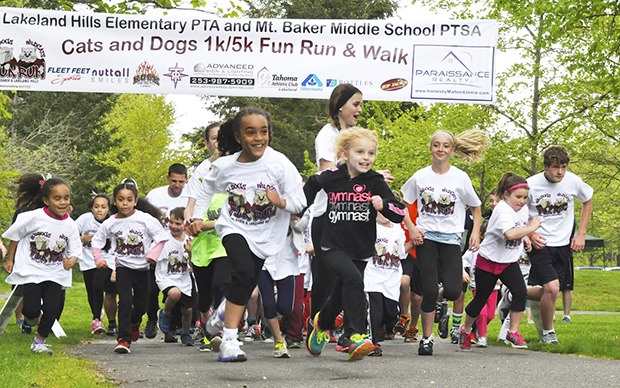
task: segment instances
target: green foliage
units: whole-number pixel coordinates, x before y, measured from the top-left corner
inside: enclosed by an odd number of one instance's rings
[[[317,172],[317,167],[316,165],[310,158],[309,152],[306,150],[304,150],[304,167],[302,171],[301,170],[301,174],[309,177]]]
[[[124,177],[131,177],[135,179],[142,193],[146,193],[154,188],[165,184],[168,168],[170,164],[177,162],[188,164],[185,158],[178,152],[167,148],[172,142],[172,136],[168,127],[173,123],[174,110],[171,104],[166,103],[163,96],[149,95],[120,95],[114,108],[103,117],[103,130],[107,132],[114,145],[107,149],[103,149],[95,156],[99,165],[106,169],[111,169],[118,172],[106,182],[108,187],[112,187],[120,182]]]

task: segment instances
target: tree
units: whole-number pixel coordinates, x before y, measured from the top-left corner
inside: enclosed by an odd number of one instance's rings
[[[169,128],[174,118],[174,110],[171,104],[166,103],[163,96],[151,95],[121,95],[112,110],[103,117],[103,130],[108,133],[114,145],[107,149],[102,149],[96,156],[96,160],[102,168],[118,172],[106,182],[108,187],[112,187],[119,183],[123,178],[130,177],[134,178],[138,184],[140,192],[145,193],[165,183],[169,165],[176,162],[186,163],[180,152],[168,149],[173,140]]]

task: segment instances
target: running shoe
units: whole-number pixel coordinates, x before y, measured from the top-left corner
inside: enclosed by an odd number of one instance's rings
[[[398,318],[398,320],[393,330],[393,334],[404,336],[407,330],[407,328],[410,322],[411,318],[409,314],[401,314]]]
[[[571,323],[572,321],[571,317],[568,315],[564,315],[561,321],[563,323]]]
[[[167,343],[177,343],[178,341],[177,337],[175,337],[174,333],[170,331],[164,333],[164,342]]]
[[[245,342],[252,342],[256,339],[258,341],[262,339],[261,332],[261,323],[257,323],[250,326],[245,333],[243,340]]]
[[[117,340],[117,344],[114,349],[115,354],[116,353],[123,354],[127,354],[131,352],[130,349],[130,344],[129,342],[122,339]]]
[[[131,326],[131,342],[136,342],[139,340],[140,336],[140,323],[132,323]]]
[[[414,343],[418,341],[417,337],[418,331],[418,329],[416,325],[412,326],[410,325],[404,335],[404,342],[409,342]]]
[[[470,351],[471,349],[471,332],[469,333],[465,332],[462,326],[459,329],[459,345],[461,350],[466,351]]]
[[[24,334],[31,334],[32,332],[32,325],[28,324],[24,319],[21,324],[21,333]]]
[[[210,345],[213,352],[219,352],[222,341],[222,340],[221,336],[217,335],[219,336],[214,336],[210,341]],[[240,342],[240,346],[241,345],[244,343]],[[205,339],[206,341],[206,336]]]
[[[297,349],[301,348],[301,340],[297,340],[291,339],[288,337],[286,337],[286,342],[288,350],[289,349]]]
[[[109,324],[106,334],[108,336],[114,336],[114,337],[118,335],[118,328],[116,324]]]
[[[508,334],[505,341],[506,345],[509,345],[514,348],[523,349],[527,349],[527,344],[526,342],[518,331],[516,331],[512,333],[508,333]]]
[[[97,318],[93,320],[91,326],[91,333],[94,334],[102,334],[106,332],[105,328],[103,324],[99,318]]]
[[[246,354],[240,349],[240,345],[236,338],[233,338],[222,342],[219,349],[218,361],[225,362],[243,362],[247,360]]]
[[[307,349],[311,355],[316,356],[320,355],[322,351],[330,339],[329,332],[320,329],[318,322],[319,322],[319,316],[320,312],[317,312],[313,320],[313,328],[308,336],[306,344]]]
[[[559,344],[559,342],[556,333],[553,331],[548,332],[550,333],[544,334],[541,337],[541,338],[540,342],[544,344]]]
[[[422,338],[419,343],[418,354],[419,355],[433,355],[433,349],[434,341],[432,335],[430,337],[426,338]]]
[[[488,341],[486,336],[480,336],[478,339],[476,346],[479,348],[487,348],[488,346]]]
[[[47,345],[46,343],[34,343],[33,341],[30,348],[31,352],[39,354],[45,354],[52,355],[53,351],[50,349],[51,345]]]
[[[447,300],[444,300],[436,302],[435,316],[434,321],[435,323],[439,323],[440,319],[445,315],[448,313],[448,302]]]
[[[147,320],[146,326],[145,327],[145,331],[144,335],[148,338],[155,338],[157,334],[157,320]]]
[[[287,349],[287,348],[286,344],[284,340],[279,340],[275,341],[273,357],[276,358],[290,358],[290,355]]]
[[[348,353],[351,345],[351,340],[343,334],[338,337],[337,343],[335,349],[336,351]]]
[[[170,324],[171,316],[166,316],[166,315],[163,309],[160,309],[158,312],[159,328],[162,332],[166,333],[170,331]]]
[[[225,302],[223,301],[220,305],[217,310],[212,313],[207,320],[206,326],[206,330],[208,334],[212,336],[216,335],[222,331],[224,327],[225,311]]]
[[[458,344],[459,342],[459,329],[457,328],[452,328],[450,332],[451,342],[453,344]]]
[[[379,357],[383,355],[382,348],[381,350],[380,344],[376,343],[378,344],[373,344],[373,349],[368,353],[368,357],[369,356]]]
[[[189,332],[185,333],[182,333],[181,336],[181,343],[185,346],[193,346],[194,342],[194,341],[189,333]]]
[[[335,320],[335,327],[338,329],[342,327],[344,322],[344,313],[342,310],[338,315]]]
[[[438,324],[438,333],[440,338],[445,339],[448,337],[449,331],[449,316],[447,313],[441,317]]]
[[[374,347],[371,341],[366,334],[356,334],[351,335],[350,339],[352,344],[349,347],[349,354],[348,359],[352,361],[358,360],[362,359],[372,351]]]

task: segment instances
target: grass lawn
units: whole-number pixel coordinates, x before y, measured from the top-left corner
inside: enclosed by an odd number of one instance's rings
[[[94,363],[67,355],[67,350],[91,338],[90,327],[90,315],[85,290],[79,270],[74,270],[74,285],[67,292],[66,304],[61,321],[62,325],[68,336],[59,340],[52,336],[48,341],[54,351],[54,356],[32,354],[29,349],[33,336],[21,335],[19,327],[10,323],[6,332],[0,336],[0,386],[61,387],[80,387],[91,386],[112,387]],[[539,344],[534,325],[523,323],[520,330],[524,336],[531,350],[580,355],[620,360],[620,336],[615,328],[620,327],[620,314],[572,314],[573,322],[569,324],[557,323],[556,328],[561,344],[557,346],[543,346]],[[574,310],[593,311],[620,311],[620,272],[584,271],[576,271],[576,289],[574,293]],[[500,325],[496,317],[489,326],[489,343],[494,345]],[[4,283],[5,273],[0,278],[0,293],[10,292],[10,287]],[[557,307],[561,308],[561,300]]]

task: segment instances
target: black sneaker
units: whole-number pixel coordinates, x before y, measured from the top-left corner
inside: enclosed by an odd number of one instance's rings
[[[178,341],[178,340],[174,335],[172,332],[166,332],[164,338],[164,342],[167,343],[177,343]]]
[[[181,336],[181,341],[184,346],[193,346],[194,341],[189,333],[182,333]]]
[[[343,334],[338,337],[338,338],[335,350],[341,352],[348,353],[351,345],[351,341],[349,337],[347,337]]]
[[[32,330],[32,326],[27,323],[24,320],[21,324],[21,333],[24,334],[31,334]]]
[[[447,314],[440,318],[440,320],[438,324],[438,333],[440,338],[445,339],[448,337],[449,331],[449,315]]]
[[[434,323],[439,323],[439,322],[443,316],[447,314],[448,310],[448,303],[447,299],[442,301],[438,301],[436,304],[435,315]]]
[[[434,342],[431,336],[427,338],[422,338],[419,344],[418,354],[421,355],[433,355],[433,346]]]
[[[106,334],[107,336],[111,336],[116,337],[118,333],[118,329],[116,324],[109,324]]]
[[[157,334],[157,321],[155,320],[148,320],[145,328],[144,335],[148,338],[155,338]]]

